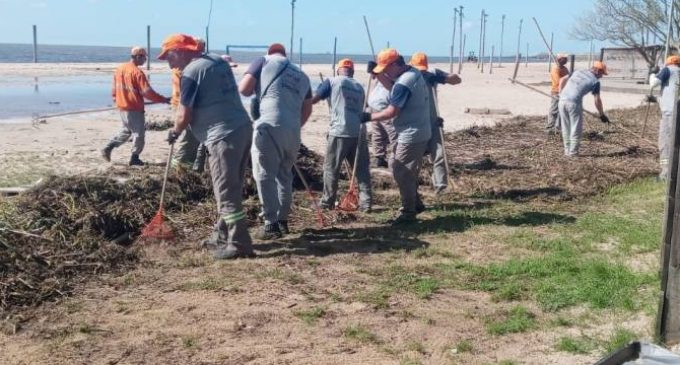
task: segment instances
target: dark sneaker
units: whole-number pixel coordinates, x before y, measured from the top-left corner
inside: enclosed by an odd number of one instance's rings
[[[423,201],[419,201],[416,205],[415,209],[417,214],[424,212],[426,209],[425,205],[421,202]]]
[[[435,187],[435,195],[440,195],[444,193],[446,191],[447,187],[446,185],[442,185]]]
[[[288,225],[288,221],[278,221],[278,227],[282,235],[286,235],[290,234],[290,231]]]
[[[251,251],[252,252],[243,252],[238,250],[235,245],[229,244],[219,244],[213,251],[213,256],[215,259],[224,260],[234,259],[241,258],[252,258],[256,257],[255,253]]]
[[[389,223],[393,226],[405,224],[413,223],[417,221],[416,214],[410,213],[404,213],[402,212],[398,217],[390,221]]]
[[[387,168],[389,167],[388,163],[385,158],[381,157],[375,157],[374,160],[374,167],[379,168]]]
[[[144,164],[144,162],[138,158],[140,157],[134,153],[131,157],[129,162],[129,166],[143,166]]]
[[[113,148],[108,146],[101,150],[101,155],[103,159],[107,162],[110,162],[111,160],[111,155]]]
[[[256,234],[255,233],[255,238],[259,240],[269,240],[282,238],[282,234],[278,224],[266,224],[260,228]]]

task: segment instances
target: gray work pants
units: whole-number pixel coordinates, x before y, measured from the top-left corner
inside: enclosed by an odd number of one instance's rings
[[[560,118],[565,154],[567,156],[574,156],[578,155],[581,140],[583,124],[583,108],[581,104],[561,100],[559,103]]]
[[[372,122],[373,129],[372,130],[372,141],[374,157],[379,157],[387,160],[387,153],[389,149],[391,153],[391,150],[390,146],[396,141],[396,132],[391,120],[386,121],[376,121]]]
[[[120,111],[122,126],[121,131],[109,142],[109,146],[114,147],[119,147],[128,141],[132,136],[133,142],[132,154],[139,155],[143,151],[145,144],[145,117],[143,111]]]
[[[220,238],[235,246],[241,253],[253,253],[252,241],[248,231],[246,216],[242,204],[243,184],[253,130],[251,125],[247,124],[230,133],[227,137],[206,145],[208,151],[210,155],[209,166],[218,213],[218,219],[215,228]]]
[[[321,199],[321,203],[323,207],[333,208],[337,199],[338,177],[344,161],[348,162],[351,170],[353,168],[357,147],[358,138],[328,136],[326,152],[324,162],[324,173],[323,178],[324,182],[323,195]],[[372,203],[371,182],[369,160],[369,155],[367,141],[364,139],[361,143],[357,160],[356,177],[359,189],[360,208],[365,209],[371,209]]]
[[[200,143],[189,130],[186,130],[181,138],[178,142],[176,146],[176,151],[173,157],[173,165],[182,165],[187,167],[191,167],[196,159],[197,153],[198,148]]]
[[[292,169],[297,157],[300,145],[300,133],[287,128],[261,125],[254,131],[251,151],[253,174],[258,191],[259,198],[263,211],[265,224],[272,224],[278,221],[287,221],[292,201],[292,188],[293,176]]]
[[[416,206],[422,204],[418,195],[418,181],[420,169],[425,151],[427,150],[428,142],[405,144],[395,142],[394,157],[391,162],[393,176],[399,188],[402,206],[402,213],[409,214],[416,214]]]
[[[551,98],[551,102],[547,117],[546,126],[546,130],[561,130],[560,120],[559,103],[559,95],[553,95]]]
[[[442,132],[436,123],[432,123],[432,136],[429,141],[426,154],[429,154],[430,161],[433,165],[432,183],[435,189],[447,187],[448,174],[444,157],[444,146],[442,140]]]
[[[672,118],[672,111],[662,111],[662,116],[659,128],[658,142],[659,154],[659,162],[661,171],[659,177],[666,179],[668,175],[668,165],[671,154],[671,150],[672,148],[671,143],[673,123]]]

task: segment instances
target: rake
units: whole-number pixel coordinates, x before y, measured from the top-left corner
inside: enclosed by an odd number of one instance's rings
[[[174,148],[174,144],[172,144],[169,151],[166,164],[160,198],[160,203],[158,211],[148,224],[143,228],[141,235],[142,238],[152,238],[162,240],[173,240],[175,236],[171,227],[166,222],[164,211],[164,198],[169,171]]]

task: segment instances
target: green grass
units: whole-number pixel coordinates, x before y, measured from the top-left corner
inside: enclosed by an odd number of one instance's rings
[[[301,310],[294,312],[294,315],[299,318],[307,324],[310,325],[314,325],[321,318],[326,315],[326,309],[322,307],[317,306],[308,310]]]
[[[456,344],[455,348],[458,354],[459,353],[471,353],[473,350],[473,346],[471,341],[466,339],[461,341]]]
[[[603,346],[605,353],[610,353],[619,349],[625,346],[630,342],[638,339],[638,335],[632,331],[622,328],[617,328],[604,343]]]
[[[177,288],[177,290],[182,291],[197,291],[202,290],[211,291],[215,291],[230,287],[230,281],[225,278],[206,277],[199,280],[194,281],[190,281],[180,284]]]
[[[412,351],[417,352],[421,354],[426,354],[427,352],[425,347],[423,343],[416,341],[412,341],[408,343],[407,342],[406,348],[408,351]]]
[[[492,335],[502,335],[510,333],[520,333],[525,332],[535,327],[536,325],[535,315],[523,306],[517,306],[513,308],[500,319],[491,319],[487,320],[486,327],[488,333]]]
[[[256,276],[262,279],[272,279],[286,282],[295,285],[304,283],[304,279],[301,275],[289,270],[277,268],[272,269],[267,269],[257,273]]]
[[[380,343],[378,337],[367,328],[361,325],[351,325],[344,329],[343,334],[346,338],[351,339],[357,341],[361,343],[371,343],[376,344]]]
[[[584,337],[579,337],[577,338],[568,336],[560,338],[560,339],[556,346],[557,350],[574,354],[587,354],[593,351],[597,347],[595,343],[591,340]]]

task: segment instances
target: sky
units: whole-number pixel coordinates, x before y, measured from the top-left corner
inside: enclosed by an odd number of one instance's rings
[[[570,32],[577,16],[593,7],[593,0],[550,1],[546,0],[423,0],[413,1],[391,0],[295,0],[295,53],[303,37],[303,53],[323,53],[332,51],[334,37],[338,36],[338,52],[369,54],[370,50],[362,16],[367,17],[376,51],[389,44],[404,54],[422,51],[434,56],[448,56],[451,43],[454,8],[462,5],[464,15],[463,32],[466,36],[466,53],[479,48],[480,21],[482,8],[488,13],[486,45],[488,55],[493,44],[498,55],[501,44],[501,17],[506,14],[502,55],[510,56],[516,52],[519,21],[524,19],[520,49],[523,54],[529,42],[529,55],[547,51],[532,19],[535,16],[548,40],[553,32],[555,53],[564,52],[586,54],[591,43],[572,39]],[[151,25],[151,44],[156,48],[169,33],[183,33],[204,37],[210,8],[211,0],[0,0],[0,43],[32,43],[32,24],[38,25],[38,44],[119,46],[146,45],[146,26]],[[210,49],[222,52],[227,44],[265,45],[275,42],[290,45],[291,0],[214,0],[210,20]],[[456,56],[461,32],[456,30]],[[595,41],[595,48],[608,45]]]

